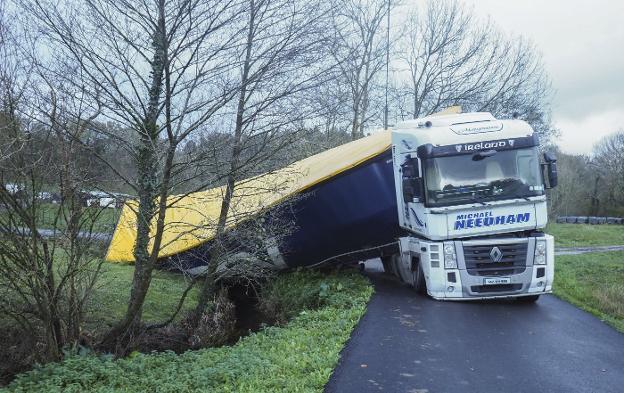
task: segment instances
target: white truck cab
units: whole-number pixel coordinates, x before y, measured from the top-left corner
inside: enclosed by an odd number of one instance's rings
[[[498,120],[488,113],[467,113],[434,116],[403,122],[394,127],[392,134],[393,161],[399,224],[410,235],[399,238],[399,253],[383,260],[385,267],[418,290],[436,299],[460,300],[477,298],[520,297],[527,301],[536,301],[540,294],[551,292],[554,275],[554,238],[540,231],[547,225],[547,211],[545,190],[557,184],[556,159],[547,152],[541,164],[537,136],[526,122],[519,120]]]

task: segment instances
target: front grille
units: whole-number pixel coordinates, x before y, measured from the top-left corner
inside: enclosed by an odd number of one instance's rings
[[[471,286],[471,291],[474,293],[484,293],[505,292],[511,292],[518,291],[522,289],[522,284],[499,284],[497,285],[481,285]]]
[[[476,276],[505,276],[523,273],[526,269],[528,242],[522,242],[524,243],[483,245],[463,245],[465,263],[468,274]],[[490,254],[495,246],[502,252],[502,259],[498,262],[493,261]]]

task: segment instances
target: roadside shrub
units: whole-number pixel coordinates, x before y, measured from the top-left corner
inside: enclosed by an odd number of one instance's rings
[[[315,309],[333,302],[340,304],[347,304],[351,299],[346,294],[343,282],[344,274],[353,274],[349,273],[340,274],[335,272],[326,274],[316,271],[299,270],[281,275],[272,280],[261,290],[259,301],[259,308],[271,323],[281,325],[302,311]]]
[[[187,329],[188,335],[188,342],[191,348],[213,347],[226,344],[236,332],[235,326],[236,322],[235,308],[234,304],[228,297],[227,289],[221,289],[215,299],[214,303],[205,310],[194,329],[187,318],[182,322],[182,326]]]
[[[281,307],[302,307],[297,315],[284,327],[269,327],[243,338],[234,346],[188,351],[180,355],[170,352],[147,354],[137,353],[130,357],[117,360],[92,355],[72,357],[59,364],[50,364],[20,376],[9,386],[8,391],[21,392],[81,392],[85,391],[100,392],[122,391],[129,392],[155,391],[162,392],[193,392],[208,391],[231,392],[322,392],[339,358],[339,353],[365,310],[372,289],[367,280],[356,272],[342,272],[325,276],[312,272],[296,272],[282,276],[265,292],[274,296],[277,292],[294,296],[305,293],[306,301],[287,299]],[[325,305],[315,310],[310,308],[319,302]],[[286,283],[291,279],[300,285]]]

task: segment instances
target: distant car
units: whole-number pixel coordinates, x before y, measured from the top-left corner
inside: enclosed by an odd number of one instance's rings
[[[118,207],[118,199],[114,197],[97,197],[95,198],[90,198],[86,200],[86,206],[89,207],[97,207],[110,208],[114,208]]]
[[[15,194],[19,192],[24,190],[24,185],[12,183],[6,183],[5,186],[6,190],[11,194]]]
[[[99,198],[99,206],[102,207],[111,208],[115,208],[116,206],[116,198],[112,197],[105,197],[103,198]]]
[[[38,199],[45,202],[52,202],[53,198],[53,197],[52,193],[43,191],[44,192],[39,192],[37,195],[37,199]]]

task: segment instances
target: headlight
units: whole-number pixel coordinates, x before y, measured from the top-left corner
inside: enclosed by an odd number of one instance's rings
[[[450,243],[446,243],[444,246],[444,260],[445,268],[448,269],[456,269],[457,267],[457,261],[454,244]]]
[[[546,241],[544,240],[537,240],[536,242],[534,260],[534,264],[537,265],[542,265],[546,264]]]

